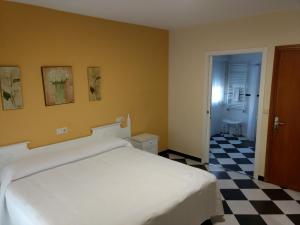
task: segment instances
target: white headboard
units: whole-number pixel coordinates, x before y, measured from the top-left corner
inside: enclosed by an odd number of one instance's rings
[[[117,137],[125,139],[131,137],[131,120],[129,114],[128,115],[126,122],[126,127],[122,128],[121,125],[121,123],[117,123],[111,124],[104,126],[93,128],[92,129],[92,136],[95,137],[109,137],[107,136],[113,137]]]
[[[127,121],[127,126],[123,128],[121,127],[121,123],[116,123],[98,127],[92,128],[92,133],[90,136],[79,138],[58,143],[48,145],[35,148],[29,150],[28,145],[31,142],[24,142],[16,144],[4,146],[0,147],[0,175],[2,169],[8,164],[13,161],[20,159],[26,156],[31,156],[29,155],[35,154],[41,151],[45,151],[53,149],[61,149],[66,146],[75,145],[84,141],[88,139],[94,138],[113,137],[117,137],[125,139],[131,137],[131,120],[128,114]]]

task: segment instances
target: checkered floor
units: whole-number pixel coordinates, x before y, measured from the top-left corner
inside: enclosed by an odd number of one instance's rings
[[[218,179],[223,200],[223,204],[225,213],[224,217],[215,218],[202,224],[203,225],[208,225],[212,224],[221,225],[293,225],[291,224],[300,225],[300,193],[290,190],[281,188],[275,185],[264,182],[263,181],[253,180],[247,175],[237,172],[226,170],[222,167],[218,165],[203,165],[198,161],[172,153],[161,154],[163,156],[176,161],[187,164],[191,166],[206,170],[214,174]]]
[[[254,142],[249,141],[244,137],[236,137],[232,135],[228,134],[219,134],[211,137],[210,146],[210,157],[209,162],[212,164],[219,165],[229,170],[235,171],[239,171],[248,175],[253,176],[254,166],[254,157],[255,153]]]

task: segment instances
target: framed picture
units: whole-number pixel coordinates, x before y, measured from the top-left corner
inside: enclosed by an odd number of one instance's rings
[[[1,92],[2,104],[3,110],[7,110],[23,108],[22,91],[21,80],[20,75],[20,71],[19,67],[15,66],[0,66],[0,84]]]
[[[44,91],[45,101],[45,105],[48,106],[64,104],[70,103],[74,103],[73,77],[72,72],[72,67],[70,66],[46,66],[42,67],[42,74]]]
[[[101,100],[101,79],[100,68],[98,67],[88,67],[87,70],[88,79],[89,91],[89,100],[92,101],[97,101]]]

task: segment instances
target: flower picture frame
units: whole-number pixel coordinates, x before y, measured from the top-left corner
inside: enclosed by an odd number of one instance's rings
[[[70,66],[43,66],[42,69],[43,86],[44,90],[45,104],[47,106],[59,105],[63,104],[74,103],[74,95],[73,80],[72,67]]]

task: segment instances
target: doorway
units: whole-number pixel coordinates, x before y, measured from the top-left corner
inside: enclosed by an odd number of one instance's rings
[[[211,55],[212,62],[211,67],[211,82],[210,108],[210,128],[209,135],[210,139],[209,148],[209,163],[213,165],[221,167],[225,169],[239,172],[254,177],[255,149],[259,100],[260,84],[261,76],[262,52],[252,52],[250,53],[240,53],[223,55]]]

